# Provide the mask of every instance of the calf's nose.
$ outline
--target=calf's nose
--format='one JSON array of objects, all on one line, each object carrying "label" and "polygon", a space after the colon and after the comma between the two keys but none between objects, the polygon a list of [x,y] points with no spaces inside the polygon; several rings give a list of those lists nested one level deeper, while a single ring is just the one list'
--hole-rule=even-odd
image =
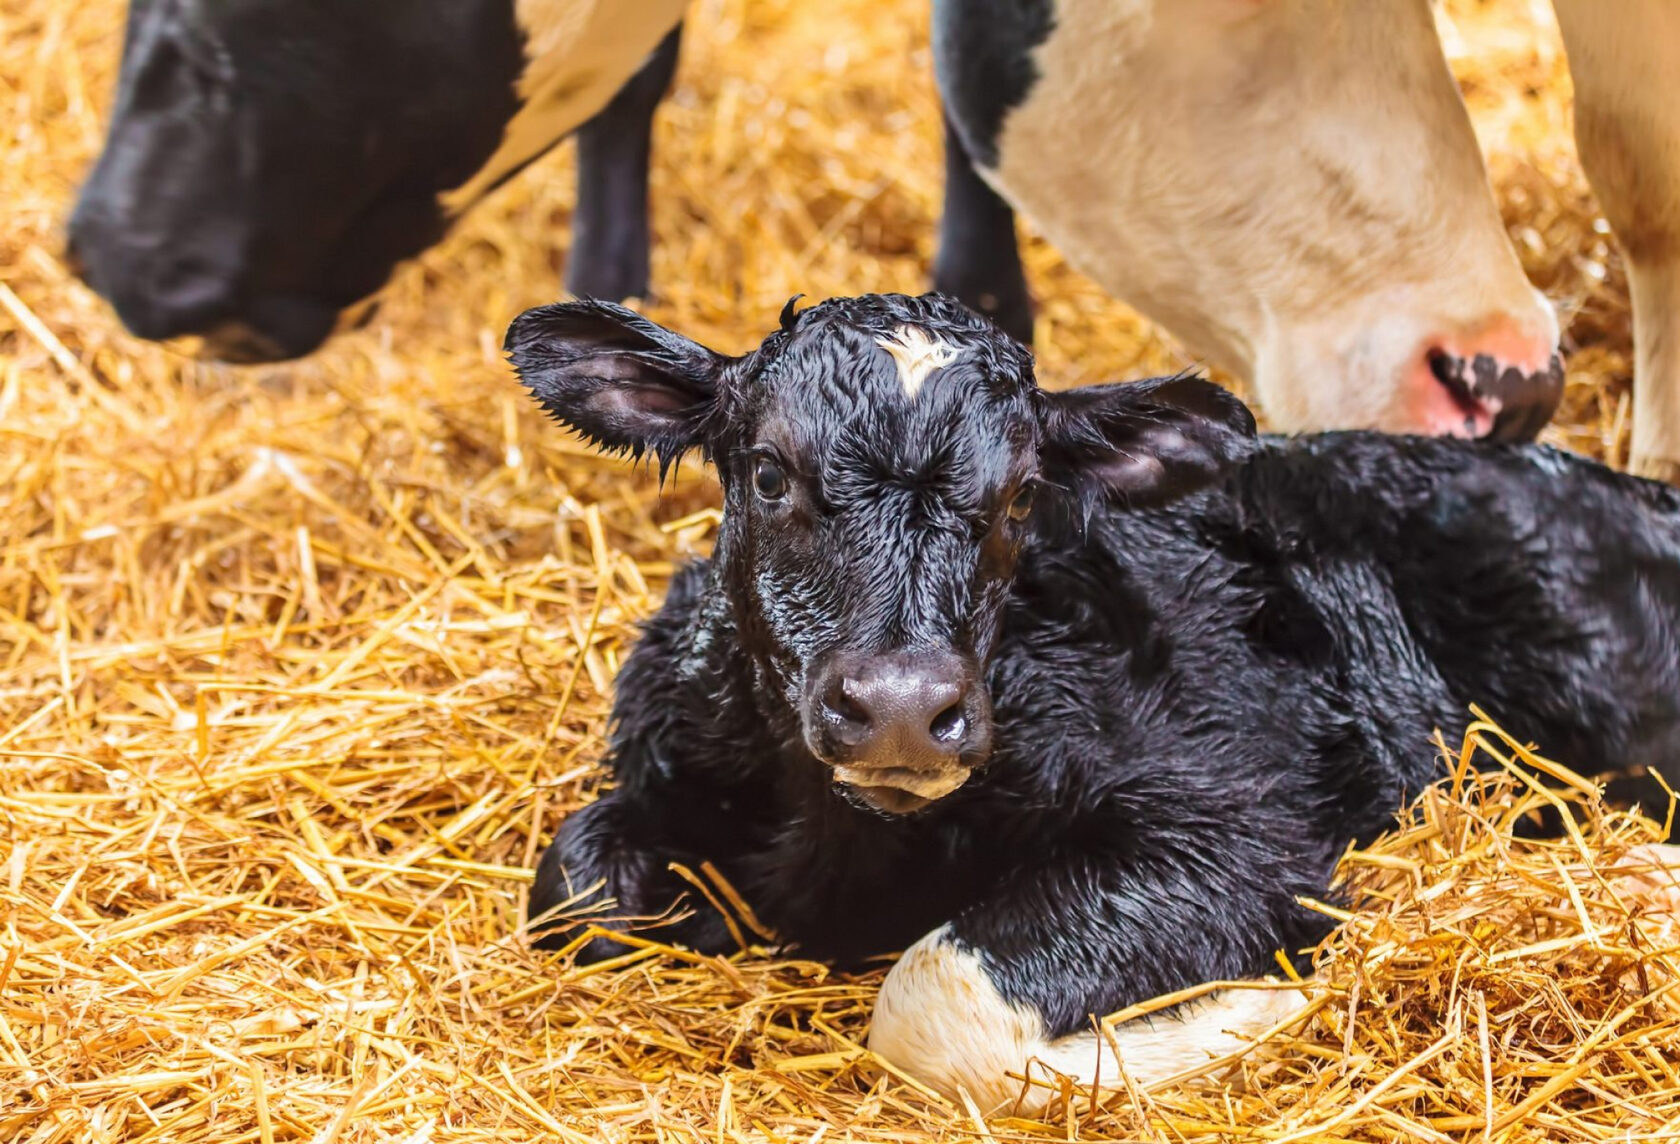
[{"label": "calf's nose", "polygon": [[1553,416],[1562,395],[1563,368],[1550,331],[1531,331],[1509,321],[1495,321],[1470,334],[1449,334],[1430,339],[1411,367],[1407,384],[1419,433],[1508,441],[1532,440]]},{"label": "calf's nose", "polygon": [[962,704],[966,688],[960,674],[960,666],[873,664],[853,674],[842,674],[831,680],[823,701],[836,738],[848,747],[877,749],[899,747],[907,754],[952,755],[958,753],[967,726]]},{"label": "calf's nose", "polygon": [[817,718],[825,737],[848,765],[916,768],[949,765],[974,746],[977,729],[971,712],[972,672],[959,656],[944,652],[903,652],[864,658],[844,657],[834,663],[819,689]]}]

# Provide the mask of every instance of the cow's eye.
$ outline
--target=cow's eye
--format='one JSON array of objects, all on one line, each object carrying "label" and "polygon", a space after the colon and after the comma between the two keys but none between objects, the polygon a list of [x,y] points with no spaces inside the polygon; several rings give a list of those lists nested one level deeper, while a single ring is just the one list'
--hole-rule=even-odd
[{"label": "cow's eye", "polygon": [[753,477],[755,490],[761,499],[768,501],[776,501],[782,499],[787,490],[787,481],[783,470],[774,462],[764,457],[756,461]]},{"label": "cow's eye", "polygon": [[1019,490],[1010,501],[1006,510],[1007,516],[1011,521],[1020,522],[1025,520],[1030,514],[1033,506],[1034,492],[1033,486],[1027,485]]}]

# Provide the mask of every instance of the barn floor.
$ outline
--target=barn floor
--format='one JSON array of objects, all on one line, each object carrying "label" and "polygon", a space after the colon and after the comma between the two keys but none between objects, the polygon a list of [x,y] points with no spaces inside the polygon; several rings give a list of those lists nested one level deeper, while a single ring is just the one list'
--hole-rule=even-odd
[{"label": "barn floor", "polygon": [[[708,548],[716,492],[691,465],[672,490],[588,454],[540,418],[499,359],[500,334],[513,314],[558,296],[571,204],[569,153],[554,155],[505,189],[389,287],[376,320],[303,363],[239,371],[131,339],[61,262],[61,228],[76,182],[96,151],[121,35],[117,0],[0,0],[0,204],[0,956],[0,1140],[31,1144],[133,1142],[901,1141],[995,1139],[1654,1140],[1680,1134],[1675,939],[1591,873],[1651,830],[1583,804],[1581,837],[1556,848],[1514,843],[1508,789],[1435,794],[1412,827],[1349,866],[1364,910],[1326,950],[1324,1007],[1215,1084],[1071,1100],[1042,1121],[997,1117],[920,1092],[861,1051],[877,975],[852,979],[756,950],[725,961],[649,947],[584,972],[526,950],[517,933],[533,860],[563,814],[592,797],[611,677],[674,564]],[[662,116],[654,175],[656,315],[725,350],[753,345],[788,296],[920,289],[930,256],[941,166],[921,2],[696,0],[678,90]],[[1624,285],[1571,152],[1567,76],[1544,5],[1449,3],[1466,54],[1457,59],[1510,229],[1535,282],[1560,304],[1573,354],[1565,411],[1548,439],[1617,461],[1625,454],[1629,347]],[[1035,242],[1029,250],[1046,382],[1061,385],[1179,369],[1191,360]]]}]

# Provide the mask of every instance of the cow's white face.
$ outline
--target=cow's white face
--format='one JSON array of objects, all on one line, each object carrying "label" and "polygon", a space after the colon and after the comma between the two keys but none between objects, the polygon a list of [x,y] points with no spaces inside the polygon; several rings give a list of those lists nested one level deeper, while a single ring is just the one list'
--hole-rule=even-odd
[{"label": "cow's white face", "polygon": [[1084,270],[1205,355],[1251,380],[1273,426],[1287,430],[1357,427],[1466,436],[1532,434],[1550,413],[1562,382],[1554,359],[1558,325],[1550,307],[1526,280],[1501,224],[1470,125],[1423,0],[1057,0],[1052,33],[1032,55],[1040,78],[1002,124],[997,169],[984,173]]}]

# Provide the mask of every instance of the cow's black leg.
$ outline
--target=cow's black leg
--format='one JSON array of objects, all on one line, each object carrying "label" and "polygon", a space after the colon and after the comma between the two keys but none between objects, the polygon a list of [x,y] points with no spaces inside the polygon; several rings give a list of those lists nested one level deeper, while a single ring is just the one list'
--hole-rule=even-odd
[{"label": "cow's black leg", "polygon": [[[669,866],[677,862],[697,872],[707,857],[673,846],[660,825],[658,814],[615,791],[568,816],[537,866],[529,907],[537,948],[562,948],[586,922],[616,930],[636,932],[654,940],[683,945],[705,953],[732,952],[736,947],[725,920]],[[625,952],[624,945],[598,936],[577,952],[578,963],[588,963]]]},{"label": "cow's black leg", "polygon": [[[1112,1050],[1090,1031],[1093,1019],[1161,994],[1212,981],[1256,977],[1275,967],[1273,941],[1281,933],[1288,954],[1319,939],[1330,923],[1294,903],[1297,893],[1323,897],[1335,855],[1296,847],[1313,833],[1304,828],[1285,839],[1239,838],[1205,822],[1205,836],[1139,839],[1115,821],[1111,829],[1080,830],[1067,860],[1014,874],[983,901],[915,943],[887,976],[873,1018],[870,1047],[910,1074],[951,1093],[959,1086],[994,1106],[1020,1088],[1004,1074],[1023,1071],[1033,1057],[1081,1078],[1115,1080]],[[1236,1047],[1231,1030],[1260,1031],[1302,1004],[1298,993],[1270,997],[1262,991],[1240,990],[1138,1032],[1121,1038],[1132,1076],[1162,1077]],[[1124,838],[1108,850],[1089,845],[1094,838]]]},{"label": "cow's black leg", "polygon": [[934,267],[934,289],[953,296],[990,319],[1011,336],[1030,346],[1034,327],[1032,306],[1019,253],[1013,209],[978,175],[957,131],[947,117],[945,121],[945,191],[938,250]]},{"label": "cow's black leg", "polygon": [[577,130],[578,197],[567,276],[567,289],[576,296],[614,300],[646,295],[649,281],[648,176],[653,117],[672,80],[678,58],[681,24],[669,33],[643,65],[607,105]]}]

